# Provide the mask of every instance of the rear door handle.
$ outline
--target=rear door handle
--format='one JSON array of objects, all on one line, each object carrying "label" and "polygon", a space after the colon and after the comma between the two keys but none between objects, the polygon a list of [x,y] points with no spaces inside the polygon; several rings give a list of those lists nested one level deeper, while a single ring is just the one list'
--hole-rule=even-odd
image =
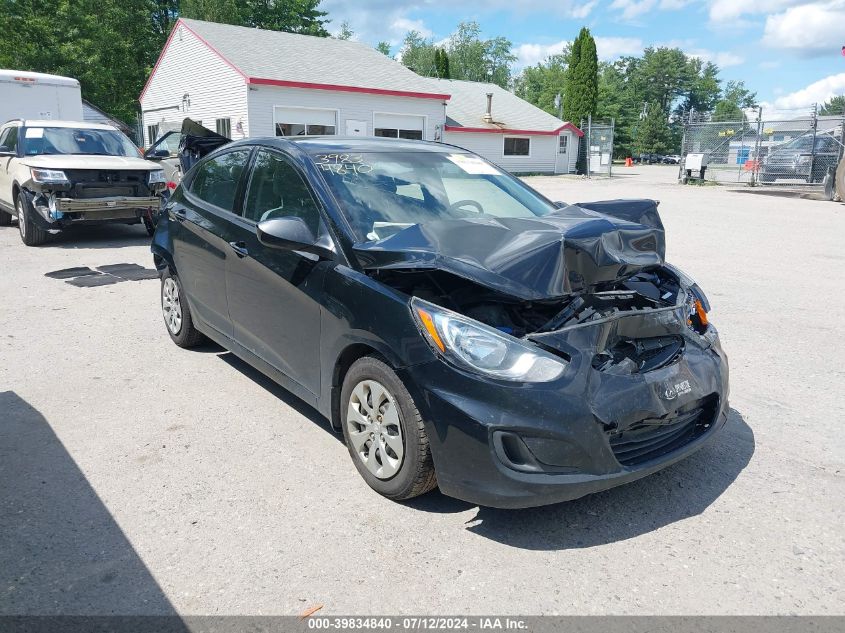
[{"label": "rear door handle", "polygon": [[229,246],[233,249],[239,258],[247,257],[249,255],[247,247],[245,242],[241,241],[234,242],[229,242]]}]

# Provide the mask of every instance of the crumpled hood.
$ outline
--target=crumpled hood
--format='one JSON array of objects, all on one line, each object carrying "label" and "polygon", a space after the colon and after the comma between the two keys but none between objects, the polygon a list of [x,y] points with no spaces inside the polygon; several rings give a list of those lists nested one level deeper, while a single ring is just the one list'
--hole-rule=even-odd
[{"label": "crumpled hood", "polygon": [[547,216],[532,218],[496,218],[488,216],[450,220],[440,220],[412,226],[381,240],[357,244],[352,248],[364,269],[420,270],[433,269],[445,271],[522,300],[551,299],[584,290],[596,284],[624,279],[647,267],[662,265],[665,253],[664,230],[656,209],[657,203],[651,200],[620,200],[566,206]]},{"label": "crumpled hood", "polygon": [[57,154],[51,155],[26,156],[19,161],[23,164],[30,167],[49,169],[97,170],[157,170],[162,168],[158,164],[139,157],[131,157],[96,155],[84,155]]}]

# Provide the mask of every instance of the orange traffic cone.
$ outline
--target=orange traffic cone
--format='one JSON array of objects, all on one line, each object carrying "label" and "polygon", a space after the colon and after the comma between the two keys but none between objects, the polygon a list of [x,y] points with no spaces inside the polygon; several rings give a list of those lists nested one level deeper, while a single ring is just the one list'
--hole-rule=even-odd
[{"label": "orange traffic cone", "polygon": [[632,167],[633,163],[632,159],[631,157],[627,157],[625,160],[625,166],[628,167]]}]

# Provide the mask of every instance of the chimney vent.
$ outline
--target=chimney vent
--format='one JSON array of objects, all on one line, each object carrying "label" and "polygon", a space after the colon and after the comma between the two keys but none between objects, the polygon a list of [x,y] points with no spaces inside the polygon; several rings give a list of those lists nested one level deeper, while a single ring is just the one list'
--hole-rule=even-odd
[{"label": "chimney vent", "polygon": [[486,93],[487,100],[487,104],[486,111],[482,119],[487,123],[493,123],[492,110],[492,103],[493,93]]}]

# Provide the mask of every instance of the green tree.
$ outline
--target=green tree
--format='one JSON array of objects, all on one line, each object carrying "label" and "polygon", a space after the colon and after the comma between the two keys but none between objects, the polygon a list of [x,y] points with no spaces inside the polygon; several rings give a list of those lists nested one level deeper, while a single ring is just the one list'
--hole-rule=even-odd
[{"label": "green tree", "polygon": [[339,32],[335,37],[336,39],[343,40],[351,40],[354,36],[354,32],[351,27],[348,21],[344,20],[341,25],[341,28]]},{"label": "green tree", "polygon": [[450,79],[449,58],[447,53],[443,48],[438,48],[435,52],[435,58],[436,76],[443,79]]},{"label": "green tree", "polygon": [[321,0],[241,0],[240,5],[241,24],[248,26],[265,29],[325,37],[330,35],[325,27],[328,21],[326,17],[327,13],[318,9]]},{"label": "green tree", "polygon": [[519,97],[556,116],[561,116],[561,108],[555,105],[557,97],[564,94],[566,71],[570,52],[568,46],[560,53],[549,56],[545,61],[530,67],[526,67],[514,81],[514,91]]},{"label": "green tree", "polygon": [[431,40],[425,38],[417,30],[412,30],[407,33],[403,41],[401,49],[401,61],[403,65],[415,71],[419,75],[432,77],[436,75],[436,63],[435,58],[436,50]]},{"label": "green tree", "polygon": [[665,153],[672,147],[671,135],[666,114],[662,105],[656,101],[651,101],[647,106],[645,115],[638,125],[634,146],[638,153]]},{"label": "green tree", "polygon": [[845,114],[845,96],[839,95],[832,98],[821,106],[819,110],[819,115],[828,116]]},{"label": "green tree", "polygon": [[179,8],[179,13],[183,17],[219,23],[230,24],[242,24],[242,18],[239,6],[236,0],[181,0]]},{"label": "green tree", "polygon": [[583,27],[573,43],[571,48],[569,64],[567,69],[563,103],[563,116],[565,120],[571,121],[578,125],[590,115],[595,114],[598,100],[598,64],[595,41],[587,28]]},{"label": "green tree", "polygon": [[381,41],[377,43],[375,48],[380,52],[386,56],[391,57],[391,47],[389,43],[385,41]]}]

